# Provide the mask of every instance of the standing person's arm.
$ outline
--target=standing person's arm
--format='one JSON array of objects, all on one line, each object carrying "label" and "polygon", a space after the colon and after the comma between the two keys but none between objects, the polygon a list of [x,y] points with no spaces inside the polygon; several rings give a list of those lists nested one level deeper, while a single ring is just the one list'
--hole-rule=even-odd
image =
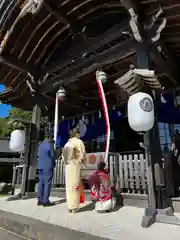
[{"label": "standing person's arm", "polygon": [[82,159],[85,166],[86,166],[87,163],[86,152],[85,146],[82,140],[81,142],[81,149]]},{"label": "standing person's arm", "polygon": [[175,148],[175,143],[173,141],[171,148],[172,152]]},{"label": "standing person's arm", "polygon": [[38,148],[37,161],[37,169],[41,168],[40,167],[39,164],[40,166],[40,152],[41,144],[39,144]]},{"label": "standing person's arm", "polygon": [[50,146],[49,151],[49,153],[52,160],[52,166],[55,167],[56,165],[56,154],[54,149],[53,144],[50,144],[49,148]]}]

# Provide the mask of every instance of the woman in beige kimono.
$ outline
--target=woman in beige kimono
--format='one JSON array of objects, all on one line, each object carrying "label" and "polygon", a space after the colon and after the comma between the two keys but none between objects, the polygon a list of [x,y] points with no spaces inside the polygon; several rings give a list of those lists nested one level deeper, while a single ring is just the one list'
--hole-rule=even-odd
[{"label": "woman in beige kimono", "polygon": [[78,211],[80,202],[80,195],[81,175],[81,168],[83,168],[86,164],[86,155],[84,143],[80,139],[80,132],[78,128],[74,128],[74,129],[70,131],[70,137],[68,141],[65,145],[63,150],[63,154],[64,160],[66,167],[65,166],[66,172],[66,196],[68,208],[68,211],[74,213]]}]

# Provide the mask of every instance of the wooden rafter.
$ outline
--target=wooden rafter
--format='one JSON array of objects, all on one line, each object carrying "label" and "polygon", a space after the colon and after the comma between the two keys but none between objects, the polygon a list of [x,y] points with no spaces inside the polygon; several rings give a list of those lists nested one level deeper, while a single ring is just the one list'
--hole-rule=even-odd
[{"label": "wooden rafter", "polygon": [[66,25],[71,25],[71,23],[65,14],[56,10],[48,0],[44,0],[44,6],[47,11],[57,18],[60,22]]},{"label": "wooden rafter", "polygon": [[78,26],[76,25],[74,20],[69,16],[68,16],[59,9],[57,11],[57,7],[56,3],[54,6],[53,1],[49,0],[44,0],[44,5],[47,11],[48,10],[57,20],[66,25],[69,25],[71,31],[73,35],[77,35],[79,31],[80,27],[78,23]]}]

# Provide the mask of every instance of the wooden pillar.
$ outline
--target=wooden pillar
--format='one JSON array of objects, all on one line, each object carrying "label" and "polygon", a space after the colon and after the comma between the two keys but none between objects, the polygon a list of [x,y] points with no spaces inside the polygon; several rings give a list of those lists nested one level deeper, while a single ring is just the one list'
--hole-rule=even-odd
[{"label": "wooden pillar", "polygon": [[17,170],[15,165],[13,165],[13,171],[12,184],[12,195],[14,195],[16,183],[17,175],[17,171],[15,170]]},{"label": "wooden pillar", "polygon": [[40,123],[41,119],[41,108],[37,105],[35,105],[33,109],[32,118],[32,123],[30,131],[30,142],[28,158],[28,177],[26,189],[26,193],[28,194],[35,191],[36,177],[37,158],[37,154],[39,142]]},{"label": "wooden pillar", "polygon": [[[144,138],[145,149],[146,155],[146,159],[148,162],[147,167],[148,167],[147,171],[148,177],[147,175],[148,181],[148,206],[145,211],[145,214],[142,220],[142,226],[147,227],[147,226],[152,224],[155,222],[156,208],[156,200],[155,189],[154,172],[153,159],[157,157],[152,154],[153,147],[152,144],[152,134],[156,131],[156,127],[154,127],[153,130],[149,131],[150,132],[145,133]],[[139,43],[137,46],[136,54],[137,60],[137,66],[135,67],[142,69],[150,69],[151,65],[151,61],[148,50],[148,46],[144,44]],[[154,135],[154,141],[158,141],[157,140]]]},{"label": "wooden pillar", "polygon": [[[154,223],[157,217],[157,213],[159,210],[168,209],[170,206],[170,202],[168,198],[164,175],[164,172],[162,164],[162,153],[160,145],[159,131],[157,117],[155,101],[157,95],[149,89],[146,91],[152,96],[154,100],[155,110],[155,123],[152,129],[145,134],[144,139],[145,145],[148,149],[147,148],[148,171],[148,206],[145,211],[145,214],[142,221],[142,227],[149,227],[153,223]],[[151,69],[151,61],[149,51],[147,46],[141,43],[139,43],[137,47],[137,68],[144,69]]]},{"label": "wooden pillar", "polygon": [[[164,177],[164,170],[163,172],[161,157],[162,159],[158,129],[158,124],[156,116],[155,121],[154,127],[150,131],[146,133],[144,139],[145,141],[146,153],[148,161],[148,190],[149,194],[148,199],[149,201],[148,208],[146,208],[145,214],[142,220],[142,227],[149,227],[152,223],[156,221],[166,223],[170,223],[180,225],[180,220],[173,215],[173,210],[167,194],[166,193],[166,189]],[[128,12],[131,18],[130,22],[130,26],[134,37],[137,42],[137,68],[144,69],[151,69],[152,62],[150,56],[150,51],[146,43],[153,44],[158,40],[160,36],[160,32],[153,28],[145,29],[144,27],[147,23],[144,16],[144,12],[139,1],[127,0],[121,0],[122,4]],[[163,27],[159,25],[156,21],[158,17],[162,14],[162,8],[156,13],[156,17],[154,23],[162,31]],[[155,100],[156,96],[149,90],[147,90]],[[168,64],[166,67],[169,68]]]}]

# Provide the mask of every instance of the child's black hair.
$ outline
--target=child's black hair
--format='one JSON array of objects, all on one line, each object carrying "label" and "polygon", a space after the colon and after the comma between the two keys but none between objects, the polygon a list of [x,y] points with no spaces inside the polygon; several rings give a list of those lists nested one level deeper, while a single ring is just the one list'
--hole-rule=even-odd
[{"label": "child's black hair", "polygon": [[102,170],[100,171],[105,170],[106,165],[105,162],[101,162],[103,161],[99,162],[98,166],[98,170]]}]

